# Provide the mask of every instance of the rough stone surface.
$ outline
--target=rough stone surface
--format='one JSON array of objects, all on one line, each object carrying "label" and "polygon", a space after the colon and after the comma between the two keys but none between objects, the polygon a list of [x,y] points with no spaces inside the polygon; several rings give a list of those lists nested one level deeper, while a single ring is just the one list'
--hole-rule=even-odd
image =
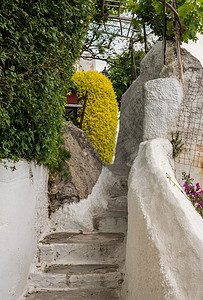
[{"label": "rough stone surface", "polygon": [[117,209],[118,210],[122,210],[127,211],[127,206],[128,208],[127,201],[127,196],[123,196],[115,197],[112,196],[107,199],[108,203],[108,207],[111,211],[113,208],[113,210]]},{"label": "rough stone surface", "polygon": [[62,233],[57,233],[46,236],[42,242],[42,244],[65,244],[63,243],[72,244],[96,244],[100,243],[105,244],[112,244],[123,241],[124,235],[121,233],[116,233],[118,234],[112,233],[95,233],[97,232],[89,233],[83,233],[85,234],[76,233],[60,232]]},{"label": "rough stone surface", "polygon": [[66,122],[64,133],[65,142],[67,151],[69,149],[71,153],[71,157],[67,163],[69,167],[70,173],[70,179],[68,180],[63,176],[61,176],[57,173],[53,173],[49,181],[49,188],[50,210],[51,214],[53,212],[65,203],[79,202],[82,199],[86,199],[91,192],[101,172],[102,166],[102,162],[98,154],[90,143],[88,138],[86,134],[81,130],[73,125]]},{"label": "rough stone surface", "polygon": [[[203,220],[192,205],[182,193],[174,175],[171,158],[172,147],[170,141],[163,139],[156,139],[141,143],[139,153],[132,166],[129,178],[128,205],[129,205],[128,222],[128,231],[126,253],[126,270],[125,287],[122,299],[129,300],[134,300],[147,299],[154,300],[161,299],[182,300],[189,299],[198,300],[202,299],[203,273]],[[167,178],[167,174],[173,180],[174,184]]]},{"label": "rough stone surface", "polygon": [[[144,141],[144,125],[143,123],[145,112],[144,85],[147,81],[159,78],[166,78],[173,77],[179,80],[180,76],[179,68],[177,60],[175,45],[170,42],[167,43],[166,52],[166,65],[163,64],[163,51],[162,42],[158,42],[147,54],[141,62],[141,70],[140,75],[134,82],[122,97],[121,106],[120,129],[118,136],[118,140],[116,148],[115,163],[131,165],[137,155],[140,143]],[[184,94],[187,94],[188,90],[189,82],[196,82],[200,83],[202,80],[202,67],[199,61],[183,48],[182,51],[182,55],[184,75]]]},{"label": "rough stone surface", "polygon": [[86,233],[82,234],[57,233],[47,237],[39,246],[38,261],[39,265],[44,266],[47,264],[94,264],[105,263],[109,264],[116,263],[120,262],[124,260],[125,251],[124,234],[120,233],[100,233],[95,232],[87,234]]},{"label": "rough stone surface", "polygon": [[108,300],[119,299],[115,290],[103,291],[91,290],[73,291],[75,290],[71,291],[44,291],[28,295],[25,299],[34,300],[82,300],[86,299],[91,300]]},{"label": "rough stone surface", "polygon": [[67,274],[67,276],[75,275],[92,274],[105,274],[107,273],[116,271],[118,269],[118,265],[111,265],[98,264],[94,265],[51,265],[50,267],[46,268],[45,273],[54,274]]},{"label": "rough stone surface", "polygon": [[67,291],[71,289],[91,289],[104,287],[113,288],[120,288],[120,284],[123,279],[122,273],[118,270],[118,265],[105,264],[75,265],[65,264],[67,265],[52,265],[48,266],[43,270],[38,269],[38,271],[30,274],[29,279],[29,289],[34,291],[39,290],[37,291],[48,289],[55,290],[59,290],[59,289]]},{"label": "rough stone surface", "polygon": [[126,232],[127,230],[127,213],[126,211],[122,211],[114,210],[116,211],[111,210],[104,213],[94,217],[93,221],[94,229],[99,231],[100,232],[112,232],[112,228],[116,228],[114,230],[114,232]]},{"label": "rough stone surface", "polygon": [[176,127],[178,116],[179,108],[182,101],[183,95],[183,91],[178,80],[174,78],[161,78],[159,79],[151,80],[145,83],[144,89],[145,97],[145,109],[144,122],[143,126],[144,130],[143,135],[144,135],[143,139],[147,140],[155,138],[166,138],[171,139],[171,132],[176,132]]}]

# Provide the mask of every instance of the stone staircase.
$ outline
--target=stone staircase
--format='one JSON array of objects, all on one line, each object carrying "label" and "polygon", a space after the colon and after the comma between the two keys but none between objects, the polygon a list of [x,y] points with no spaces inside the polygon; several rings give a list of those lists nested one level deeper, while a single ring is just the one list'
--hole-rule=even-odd
[{"label": "stone staircase", "polygon": [[77,300],[81,299],[98,300],[104,300],[119,299],[119,294],[123,278],[123,267],[125,256],[125,240],[127,228],[127,179],[128,171],[113,165],[109,167],[113,175],[117,177],[117,181],[108,192],[109,196],[108,203],[108,210],[96,215],[93,220],[94,232],[82,232],[78,233],[68,232],[58,232],[48,235],[38,244],[38,260],[39,264],[36,267],[36,271],[29,275],[29,290],[34,291],[26,295],[25,299],[48,300],[56,299],[59,300]]}]

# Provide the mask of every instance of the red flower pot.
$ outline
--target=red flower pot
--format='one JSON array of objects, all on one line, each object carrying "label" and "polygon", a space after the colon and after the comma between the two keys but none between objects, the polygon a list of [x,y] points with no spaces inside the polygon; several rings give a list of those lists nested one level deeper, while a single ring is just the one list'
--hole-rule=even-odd
[{"label": "red flower pot", "polygon": [[70,104],[77,104],[78,99],[77,98],[77,93],[78,92],[74,91],[70,94],[72,95],[66,95],[67,99],[67,103]]}]

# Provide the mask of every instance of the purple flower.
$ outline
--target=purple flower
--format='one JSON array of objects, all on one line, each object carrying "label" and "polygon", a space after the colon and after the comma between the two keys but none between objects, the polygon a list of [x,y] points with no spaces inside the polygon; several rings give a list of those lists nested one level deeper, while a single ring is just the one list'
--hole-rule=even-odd
[{"label": "purple flower", "polygon": [[190,177],[189,173],[187,176],[185,172],[182,173],[183,177],[182,179],[185,180],[183,186],[186,194],[190,200],[194,207],[195,207],[202,217],[203,217],[203,189],[202,191],[199,183],[194,184],[191,182],[195,179]]},{"label": "purple flower", "polygon": [[196,191],[200,190],[201,188],[200,189],[200,184],[198,183],[196,183]]}]

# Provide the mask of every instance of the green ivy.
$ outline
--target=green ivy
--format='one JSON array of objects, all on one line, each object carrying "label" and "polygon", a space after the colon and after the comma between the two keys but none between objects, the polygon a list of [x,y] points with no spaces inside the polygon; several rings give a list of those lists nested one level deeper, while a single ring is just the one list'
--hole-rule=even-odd
[{"label": "green ivy", "polygon": [[73,65],[78,57],[83,38],[86,32],[93,13],[94,1],[88,0],[15,0],[1,0],[0,5],[0,159],[11,159],[17,161],[23,158],[30,160],[34,159],[40,164],[46,164],[51,170],[62,168],[64,159],[71,155],[63,149],[63,138],[62,138],[64,105],[65,101],[65,92],[71,84],[71,79],[73,72]]}]

